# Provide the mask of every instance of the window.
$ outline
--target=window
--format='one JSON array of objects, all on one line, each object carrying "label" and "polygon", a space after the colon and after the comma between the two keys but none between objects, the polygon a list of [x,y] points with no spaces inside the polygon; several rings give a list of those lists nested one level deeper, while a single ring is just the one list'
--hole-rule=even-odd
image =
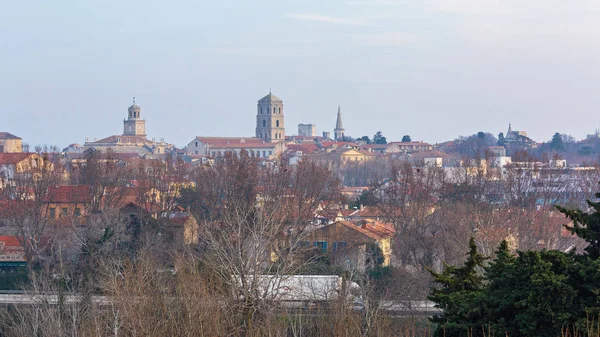
[{"label": "window", "polygon": [[276,127],[279,127],[280,124],[278,119],[276,122]]},{"label": "window", "polygon": [[74,216],[77,217],[81,216],[81,212],[80,208],[76,207],[74,211]]},{"label": "window", "polygon": [[313,246],[319,248],[324,254],[327,250],[327,242],[323,241],[313,242]]},{"label": "window", "polygon": [[273,155],[272,154],[272,151],[269,151],[269,156]]},{"label": "window", "polygon": [[61,217],[67,217],[68,215],[68,209],[66,208],[62,208],[61,211]]},{"label": "window", "polygon": [[196,141],[195,144],[196,147],[198,147],[198,141]]},{"label": "window", "polygon": [[263,151],[263,157],[266,158],[267,157],[266,152],[267,151]]},{"label": "window", "polygon": [[279,108],[279,114],[281,114],[281,108]]},{"label": "window", "polygon": [[264,128],[265,126],[266,128],[266,120],[263,120],[263,124],[262,122]]},{"label": "window", "polygon": [[49,210],[49,214],[50,218],[54,219],[56,216],[56,209],[54,208],[50,208]]},{"label": "window", "polygon": [[342,241],[340,242],[334,242],[333,245],[333,251],[336,252],[336,251],[345,249],[347,245],[347,242]]},{"label": "window", "polygon": [[273,107],[273,114],[277,113],[276,112],[276,107]]}]

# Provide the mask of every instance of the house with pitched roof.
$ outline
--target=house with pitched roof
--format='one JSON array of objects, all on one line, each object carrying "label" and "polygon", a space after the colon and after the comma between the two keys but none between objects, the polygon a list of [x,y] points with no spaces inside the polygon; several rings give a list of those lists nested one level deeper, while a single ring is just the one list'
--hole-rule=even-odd
[{"label": "house with pitched roof", "polygon": [[6,132],[0,132],[0,153],[19,153],[23,151],[22,146],[22,139],[10,133]]},{"label": "house with pitched roof", "polygon": [[87,215],[87,210],[93,198],[92,190],[90,186],[86,185],[64,185],[62,186],[52,186],[48,188],[48,192],[43,201],[47,216],[52,221],[57,221],[62,218],[64,222],[71,219],[80,219],[81,223]]},{"label": "house with pitched roof", "polygon": [[364,263],[368,258],[366,248],[368,244],[375,244],[380,248],[383,254],[382,266],[386,266],[390,265],[392,254],[392,242],[395,232],[391,225],[379,221],[371,220],[365,220],[355,223],[342,220],[329,224],[317,227],[311,231],[306,240],[305,245],[319,250],[323,253],[329,255],[334,263],[338,263],[345,264],[349,263],[359,268],[364,268]]},{"label": "house with pitched roof", "polygon": [[0,188],[3,188],[6,183],[8,183],[20,174],[27,174],[38,168],[43,167],[47,162],[43,157],[36,153],[0,153]]},{"label": "house with pitched roof", "polygon": [[240,154],[243,151],[257,158],[272,159],[284,152],[286,147],[285,142],[270,142],[264,139],[249,137],[251,138],[239,137],[197,137],[187,145],[186,150],[189,155],[197,155],[210,157],[214,158],[223,156],[228,153]]}]

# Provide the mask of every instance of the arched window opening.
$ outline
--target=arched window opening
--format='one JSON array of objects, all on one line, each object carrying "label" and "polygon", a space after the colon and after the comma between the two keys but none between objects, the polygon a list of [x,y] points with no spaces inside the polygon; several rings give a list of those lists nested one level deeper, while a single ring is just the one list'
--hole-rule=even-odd
[{"label": "arched window opening", "polygon": [[264,128],[265,126],[266,128],[266,120],[263,120],[263,124],[262,122]]},{"label": "arched window opening", "polygon": [[278,119],[276,122],[276,127],[279,127],[280,124]]}]

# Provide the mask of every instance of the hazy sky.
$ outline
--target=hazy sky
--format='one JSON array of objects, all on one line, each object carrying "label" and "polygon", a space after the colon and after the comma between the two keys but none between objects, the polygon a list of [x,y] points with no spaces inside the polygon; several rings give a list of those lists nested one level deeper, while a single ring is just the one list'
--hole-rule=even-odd
[{"label": "hazy sky", "polygon": [[509,122],[538,141],[548,140],[556,130],[580,138],[600,127],[600,1],[582,0],[326,0],[219,1],[97,0],[0,0],[0,130],[15,133],[28,143],[65,145],[121,133],[123,119],[134,95],[142,109],[149,138],[164,138],[182,148],[196,136],[254,136],[257,101],[271,90],[284,101],[287,134],[295,134],[299,123],[316,123],[319,133],[334,129],[337,107],[340,103],[347,135],[372,135],[379,129],[390,140],[400,140],[403,134],[434,143],[481,131],[505,132]]}]

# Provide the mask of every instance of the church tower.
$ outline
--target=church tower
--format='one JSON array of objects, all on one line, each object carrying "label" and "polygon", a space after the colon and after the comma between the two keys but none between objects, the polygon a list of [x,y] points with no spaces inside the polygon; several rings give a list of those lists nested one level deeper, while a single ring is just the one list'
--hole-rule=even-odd
[{"label": "church tower", "polygon": [[128,119],[124,120],[124,130],[123,135],[136,136],[146,136],[145,129],[145,120],[141,119],[141,108],[135,104],[135,96],[133,99],[133,104],[128,109]]},{"label": "church tower", "polygon": [[338,106],[338,110],[337,117],[336,126],[334,130],[334,137],[336,141],[343,141],[344,139],[344,134],[345,130],[343,127],[342,119],[341,114],[341,110],[340,106]]},{"label": "church tower", "polygon": [[258,101],[257,110],[256,139],[257,137],[269,142],[275,142],[284,141],[285,137],[283,105],[283,101],[270,93]]}]

